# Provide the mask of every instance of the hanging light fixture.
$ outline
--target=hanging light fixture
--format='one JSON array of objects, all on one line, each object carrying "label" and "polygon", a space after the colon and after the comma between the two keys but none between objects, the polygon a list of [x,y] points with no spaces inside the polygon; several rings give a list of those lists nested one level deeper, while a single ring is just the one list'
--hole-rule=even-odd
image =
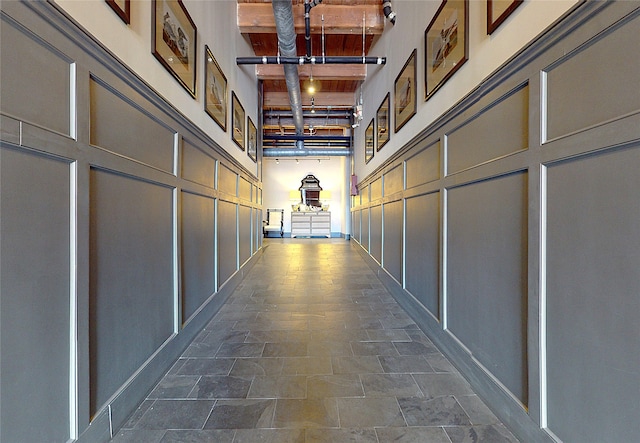
[{"label": "hanging light fixture", "polygon": [[307,84],[307,92],[308,94],[313,96],[315,93],[319,91],[319,86],[320,86],[318,82],[314,81],[313,74],[313,65],[310,65],[310,75],[309,80]]}]

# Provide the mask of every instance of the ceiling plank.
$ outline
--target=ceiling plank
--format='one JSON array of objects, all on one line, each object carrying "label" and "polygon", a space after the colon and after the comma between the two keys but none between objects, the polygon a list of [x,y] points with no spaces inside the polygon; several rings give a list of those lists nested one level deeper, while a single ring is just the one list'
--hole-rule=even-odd
[{"label": "ceiling plank", "polygon": [[[375,5],[329,5],[321,4],[315,7],[310,15],[310,27],[312,33],[321,33],[322,19],[324,15],[324,28],[325,34],[362,34],[362,28],[363,16],[365,20],[365,33],[379,35],[384,31],[384,16],[382,12],[382,3]],[[237,21],[240,32],[244,34],[259,33],[276,33],[275,21],[271,3],[237,3]],[[305,33],[304,18],[304,5],[293,5],[294,15],[294,24],[296,33]]]},{"label": "ceiling plank", "polygon": [[[330,106],[337,108],[343,108],[352,107],[355,102],[355,96],[353,92],[319,92],[314,94],[315,106],[324,107]],[[264,92],[264,102],[263,107],[266,109],[290,109],[290,105],[288,92]],[[310,107],[311,105],[310,95],[306,91],[302,91],[302,105]]]},{"label": "ceiling plank", "polygon": [[[312,68],[311,65],[298,66],[298,71],[299,77],[303,79],[309,78],[312,72],[314,80],[342,80],[365,81],[367,73],[366,65],[314,65]],[[283,65],[256,65],[256,73],[259,79],[266,80],[273,80],[282,79],[284,75]]]}]

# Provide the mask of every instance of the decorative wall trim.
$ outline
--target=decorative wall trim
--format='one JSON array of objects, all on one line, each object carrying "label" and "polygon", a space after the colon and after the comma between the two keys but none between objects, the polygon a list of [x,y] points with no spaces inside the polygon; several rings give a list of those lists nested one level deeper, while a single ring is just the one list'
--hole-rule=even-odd
[{"label": "decorative wall trim", "polygon": [[499,86],[510,80],[517,72],[521,71],[535,59],[539,57],[559,41],[571,34],[574,30],[611,5],[613,2],[602,2],[582,0],[548,28],[538,38],[522,49],[490,75],[479,85],[429,125],[423,129],[366,177],[364,177],[358,185],[358,189],[362,189],[369,182],[372,177],[377,177],[388,165],[396,162],[416,146],[451,122],[490,93]]},{"label": "decorative wall trim", "polygon": [[[262,253],[261,235],[262,185],[255,176],[85,31],[53,2],[4,2],[0,11],[3,37],[11,36],[3,45],[34,60],[54,60],[57,68],[46,73],[51,79],[39,92],[37,113],[18,107],[33,93],[30,84],[41,83],[43,74],[26,72],[30,64],[3,64],[3,72],[21,87],[4,90],[0,122],[0,154],[3,164],[2,190],[3,226],[12,224],[11,245],[3,240],[3,311],[5,294],[17,307],[14,318],[21,325],[5,335],[10,324],[2,324],[3,353],[31,349],[20,365],[27,376],[3,365],[2,392],[3,415],[2,438],[35,441],[108,441],[227,299]],[[131,346],[118,346],[113,331],[135,331]],[[50,123],[51,112],[60,103],[69,104],[66,114]],[[22,412],[34,394],[41,400],[30,416]],[[29,263],[5,279],[5,265]],[[37,383],[26,384],[33,378],[58,387],[44,391]],[[211,266],[194,264],[203,252]],[[204,268],[208,282],[193,281]],[[55,280],[41,291],[33,283]],[[109,368],[109,357],[126,364]],[[143,316],[144,306],[153,306],[153,315]],[[185,211],[185,196],[201,196],[190,201]],[[38,415],[27,428],[20,420],[28,420]],[[224,273],[220,274],[220,261],[225,259]],[[225,201],[222,217],[217,209]],[[51,334],[47,342],[36,338]],[[186,256],[195,258],[186,263],[181,259]],[[190,303],[187,311],[182,307],[185,300]],[[5,178],[5,168],[14,169]],[[202,238],[210,243],[200,248]],[[217,179],[223,170],[223,183]],[[11,191],[12,199],[3,199]]]},{"label": "decorative wall trim", "polygon": [[214,149],[223,159],[252,179],[258,179],[255,175],[230,155],[205,132],[197,126],[169,102],[163,99],[159,93],[126,65],[114,54],[97,40],[76,21],[52,0],[34,2],[23,2],[26,6],[49,23],[59,32],[63,34],[114,75],[124,82],[151,103],[159,110],[175,120],[191,134],[195,136],[202,142]]},{"label": "decorative wall trim", "polygon": [[[640,166],[640,96],[626,87],[637,78],[635,67],[615,71],[616,85],[599,85],[610,77],[595,69],[605,51],[622,61],[637,47],[640,6],[629,2],[581,2],[360,182],[361,195],[353,199],[352,215],[355,246],[404,309],[451,360],[496,415],[521,441],[546,443],[577,438],[590,443],[613,438],[622,441],[633,439],[639,425],[631,418],[620,421],[624,408],[634,401],[627,393],[637,382],[635,375],[609,376],[609,360],[624,366],[640,357],[633,334],[638,326],[626,316],[638,275],[606,279],[623,268],[640,266],[640,258],[628,244],[628,238],[637,237],[638,200],[627,191],[637,188],[637,171]],[[398,264],[395,249],[383,247],[380,261],[380,238],[397,235],[397,220],[387,227],[384,215],[380,224],[377,207],[404,199],[403,229],[404,247]],[[491,343],[499,348],[505,335],[519,334],[525,341],[494,360]],[[439,205],[408,212],[410,199],[439,192]],[[398,192],[384,182],[396,167],[404,167],[404,188]],[[436,266],[439,272],[439,287],[435,289],[430,275],[429,286],[407,272],[429,272]],[[603,312],[616,311],[627,322],[614,331]],[[600,345],[610,360],[585,357],[605,335],[608,341]],[[583,95],[575,81],[586,74],[592,87]],[[460,149],[457,163],[450,167],[451,148]],[[555,137],[547,141],[545,130],[552,119]],[[440,305],[440,320],[433,314],[435,291]],[[512,174],[522,174],[518,181],[496,184]],[[583,104],[562,108],[567,104],[584,102],[600,104],[601,110]],[[601,308],[598,298],[607,291],[607,308]],[[511,265],[497,268],[488,263],[507,260]],[[487,322],[497,312],[508,321]],[[624,257],[616,266],[601,258],[603,254],[613,260]],[[421,259],[421,268],[409,268],[406,264]],[[463,309],[467,302],[477,303],[478,310]],[[499,371],[504,364],[523,371]],[[594,290],[594,278],[607,289]],[[404,270],[402,282],[396,276],[398,267]],[[549,116],[549,101],[557,106]],[[508,114],[512,122],[507,125],[502,116]],[[527,132],[523,145],[519,132]],[[431,312],[421,300],[431,302]],[[615,224],[619,230],[603,228]],[[599,270],[611,267],[606,275]],[[428,253],[415,252],[428,247]],[[548,87],[555,80],[555,91]]]}]

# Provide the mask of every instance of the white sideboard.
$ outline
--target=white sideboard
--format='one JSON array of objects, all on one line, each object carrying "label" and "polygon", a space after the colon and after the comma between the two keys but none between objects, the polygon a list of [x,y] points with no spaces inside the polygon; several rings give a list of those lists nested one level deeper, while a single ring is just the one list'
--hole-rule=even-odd
[{"label": "white sideboard", "polygon": [[309,237],[316,236],[322,236],[331,237],[331,213],[328,211],[307,211],[303,212],[291,212],[291,237],[305,236]]}]

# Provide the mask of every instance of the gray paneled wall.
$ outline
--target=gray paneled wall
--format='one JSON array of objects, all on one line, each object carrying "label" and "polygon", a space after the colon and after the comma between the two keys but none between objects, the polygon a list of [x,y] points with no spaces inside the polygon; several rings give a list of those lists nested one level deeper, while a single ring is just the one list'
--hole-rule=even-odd
[{"label": "gray paneled wall", "polygon": [[352,217],[352,235],[354,239],[358,242],[362,244],[361,233],[361,215],[362,211],[355,211],[351,213]]},{"label": "gray paneled wall", "polygon": [[382,205],[379,204],[370,208],[369,217],[369,252],[374,259],[379,263],[382,263],[382,249],[383,233],[382,229],[383,225],[382,214]]},{"label": "gray paneled wall", "polygon": [[[640,374],[639,336],[640,289],[640,172],[640,141],[627,146],[577,157],[548,165],[546,172],[547,281],[546,296],[549,426],[563,441],[635,441],[640,434],[640,427],[638,423]],[[581,423],[580,427],[571,426],[577,422]]]},{"label": "gray paneled wall", "polygon": [[[7,109],[18,120],[28,121],[68,136],[72,135],[71,120],[71,78],[74,72],[73,59],[46,41],[46,37],[41,37],[30,32],[8,17],[3,17],[1,30],[2,66],[2,88],[0,88],[0,102],[3,110]],[[11,67],[24,66],[19,75],[13,75]]]},{"label": "gray paneled wall", "polygon": [[[353,210],[354,237],[395,296],[475,387],[500,417],[525,442],[557,441],[587,443],[636,441],[640,432],[640,372],[640,296],[640,172],[640,59],[634,56],[640,43],[640,9],[635,2],[586,2],[487,80],[358,185],[364,194]],[[398,171],[402,171],[404,183],[398,191]]]},{"label": "gray paneled wall", "polygon": [[403,258],[405,277],[405,289],[421,303],[434,318],[440,319],[440,196],[438,192],[433,192],[428,194],[417,195],[406,199],[405,220],[405,236],[412,241],[404,242],[405,252]]},{"label": "gray paneled wall", "polygon": [[252,233],[251,214],[252,208],[248,206],[239,206],[239,258],[240,264],[244,264],[251,256],[252,250]]},{"label": "gray paneled wall", "polygon": [[[610,27],[592,43],[587,44],[577,52],[568,54],[543,70],[546,81],[545,97],[547,106],[546,130],[547,140],[553,139],[606,122],[637,111],[640,98],[640,88],[632,86],[634,80],[640,78],[640,60],[632,56],[634,45],[638,43],[638,36],[640,32],[640,21],[633,16]],[[606,63],[594,63],[598,60],[606,60]]]},{"label": "gray paneled wall", "polygon": [[89,312],[91,412],[96,413],[125,382],[174,332],[174,283],[176,278],[173,268],[173,189],[137,178],[92,167],[90,174],[90,191]]},{"label": "gray paneled wall", "polygon": [[456,187],[448,190],[447,219],[447,279],[445,283],[447,288],[446,321],[449,331],[468,348],[469,352],[523,404],[527,406],[527,348],[526,344],[527,270],[527,210],[526,199],[527,177],[525,173],[518,172]]},{"label": "gray paneled wall", "polygon": [[176,131],[157,119],[154,115],[143,111],[140,106],[145,105],[139,97],[124,96],[122,92],[117,90],[112,86],[106,85],[92,76],[90,83],[90,144],[137,161],[169,173],[173,172],[176,144],[175,137]]},{"label": "gray paneled wall", "polygon": [[181,280],[182,286],[182,322],[186,322],[203,304],[210,296],[216,292],[216,267],[215,263],[216,243],[215,232],[212,228],[216,225],[215,210],[215,199],[210,197],[191,193],[183,191],[181,202],[181,248],[182,270]]},{"label": "gray paneled wall", "polygon": [[402,265],[403,231],[403,200],[397,200],[384,204],[383,208],[384,214],[384,225],[383,254],[384,266],[392,277],[401,284],[403,280],[401,263]]},{"label": "gray paneled wall", "polygon": [[529,87],[525,84],[499,98],[484,109],[480,109],[470,120],[446,133],[447,151],[447,159],[446,168],[448,174],[452,174],[488,161],[496,159],[526,148],[528,144],[528,107]]},{"label": "gray paneled wall", "polygon": [[369,247],[370,243],[369,241],[370,235],[370,211],[368,207],[360,211],[361,217],[361,244],[365,250],[369,251]]},{"label": "gray paneled wall", "polygon": [[217,310],[240,280],[240,265],[250,266],[261,245],[261,183],[201,131],[73,24],[50,2],[1,2],[1,23],[0,208],[1,214],[0,331],[2,354],[0,364],[0,442],[28,442],[107,441]]},{"label": "gray paneled wall", "polygon": [[71,313],[69,307],[75,301],[71,289],[70,257],[71,209],[70,195],[73,169],[68,161],[35,152],[3,146],[0,152],[0,212],[2,217],[0,225],[2,265],[0,269],[0,346],[2,353],[0,364],[1,382],[1,440],[8,442],[27,441],[21,431],[30,428],[29,441],[65,441],[69,438],[70,404],[69,390],[71,341]]},{"label": "gray paneled wall", "polygon": [[218,215],[218,252],[219,256],[218,265],[218,273],[221,284],[223,284],[238,270],[238,258],[239,254],[238,247],[238,209],[236,204],[228,201],[218,200],[218,207],[217,211]]}]

